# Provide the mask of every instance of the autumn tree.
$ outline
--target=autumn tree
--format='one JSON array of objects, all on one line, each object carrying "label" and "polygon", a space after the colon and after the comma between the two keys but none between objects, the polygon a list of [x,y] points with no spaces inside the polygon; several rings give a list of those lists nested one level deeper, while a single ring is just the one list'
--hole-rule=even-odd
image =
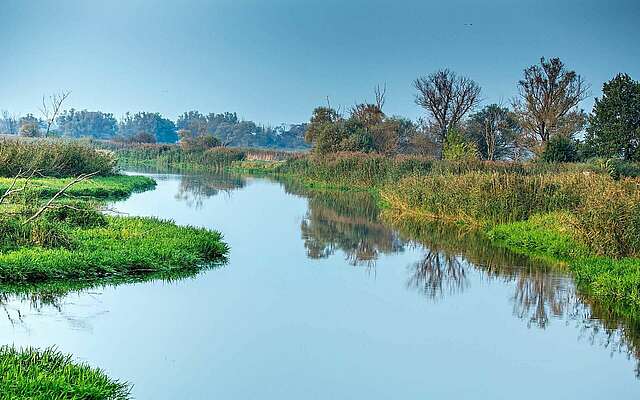
[{"label": "autumn tree", "polygon": [[543,56],[540,61],[540,65],[534,65],[524,70],[524,78],[518,82],[518,95],[513,103],[514,109],[525,134],[535,143],[543,147],[553,135],[560,134],[571,136],[584,127],[584,113],[577,109],[578,104],[589,96],[589,86],[580,75],[574,71],[566,69],[560,58],[552,58],[547,61]]}]

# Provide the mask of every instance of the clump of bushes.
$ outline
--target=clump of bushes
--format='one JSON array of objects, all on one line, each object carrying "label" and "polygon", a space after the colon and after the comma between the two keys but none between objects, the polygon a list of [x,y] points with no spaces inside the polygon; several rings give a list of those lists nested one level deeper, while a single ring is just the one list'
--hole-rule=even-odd
[{"label": "clump of bushes", "polygon": [[84,363],[74,363],[70,356],[63,354],[52,348],[38,350],[33,348],[17,349],[11,346],[2,346],[0,350],[0,391],[2,399],[26,399],[39,400],[62,399],[98,399],[125,400],[130,398],[131,386],[127,383],[108,378],[100,369],[91,367]]},{"label": "clump of bushes", "polygon": [[48,140],[2,139],[0,143],[0,176],[9,177],[15,176],[20,172],[24,173],[28,171],[37,170],[39,174],[52,177],[65,177],[76,176],[81,174],[98,172],[98,175],[106,176],[114,174],[117,160],[113,152],[98,150],[74,141]]}]

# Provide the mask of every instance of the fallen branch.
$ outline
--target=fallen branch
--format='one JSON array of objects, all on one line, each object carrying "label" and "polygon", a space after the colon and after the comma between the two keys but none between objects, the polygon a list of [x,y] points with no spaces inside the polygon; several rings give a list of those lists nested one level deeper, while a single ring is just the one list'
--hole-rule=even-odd
[{"label": "fallen branch", "polygon": [[51,206],[57,198],[64,194],[66,190],[67,190],[74,185],[87,179],[89,179],[98,174],[100,171],[95,172],[86,174],[82,174],[77,177],[66,185],[61,189],[52,197],[34,214],[23,223],[26,224],[31,222],[36,219],[44,212],[48,209],[53,207]]}]

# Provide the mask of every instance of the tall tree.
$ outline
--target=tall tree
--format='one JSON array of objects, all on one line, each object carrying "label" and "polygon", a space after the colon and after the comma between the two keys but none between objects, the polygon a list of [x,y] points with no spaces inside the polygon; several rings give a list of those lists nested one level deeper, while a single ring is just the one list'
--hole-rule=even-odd
[{"label": "tall tree", "polygon": [[459,125],[465,115],[480,103],[481,88],[477,83],[469,78],[463,76],[459,76],[454,72],[444,68],[427,76],[416,79],[414,83],[417,93],[415,103],[425,109],[429,117],[433,122],[439,132],[439,139],[442,144],[449,130]]},{"label": "tall tree", "polygon": [[548,61],[543,57],[540,61],[540,65],[534,65],[524,70],[524,78],[518,82],[519,95],[514,101],[514,109],[525,132],[531,140],[543,145],[549,140],[551,136],[558,133],[572,135],[584,126],[584,119],[579,119],[583,114],[577,108],[578,104],[589,96],[589,85],[575,71],[567,70],[559,58],[552,58]]},{"label": "tall tree", "polygon": [[118,134],[126,138],[130,138],[142,132],[148,133],[154,135],[157,142],[166,143],[175,143],[178,139],[175,124],[170,120],[163,117],[160,113],[143,112],[139,112],[135,114],[126,113],[124,117],[119,123]]},{"label": "tall tree", "polygon": [[492,104],[471,115],[466,125],[466,135],[478,145],[478,149],[484,159],[489,160],[493,160],[507,158],[512,158],[520,133],[520,129],[515,115],[508,109],[496,104]]},{"label": "tall tree", "polygon": [[609,157],[621,157],[627,160],[640,161],[640,82],[633,80],[628,74],[618,74],[616,77],[603,85],[603,95],[601,99],[596,98],[592,113],[589,117],[589,126],[587,130],[586,143],[595,155]]},{"label": "tall tree", "polygon": [[110,139],[117,133],[117,121],[111,113],[105,113],[98,111],[77,110],[73,109],[64,112],[57,118],[56,122],[59,130],[64,136],[73,137],[85,137],[87,136],[104,139]]}]

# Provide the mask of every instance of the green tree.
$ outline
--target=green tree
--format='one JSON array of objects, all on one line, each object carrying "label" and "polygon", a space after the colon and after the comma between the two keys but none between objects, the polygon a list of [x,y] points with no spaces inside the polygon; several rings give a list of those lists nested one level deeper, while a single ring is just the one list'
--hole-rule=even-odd
[{"label": "green tree", "polygon": [[139,112],[135,114],[126,113],[118,127],[118,133],[125,138],[130,138],[141,132],[149,133],[155,136],[157,142],[164,143],[175,143],[178,139],[175,125],[171,120],[164,118],[159,113],[143,112]]},{"label": "green tree", "polygon": [[58,128],[62,135],[75,138],[80,137],[93,137],[103,139],[109,139],[116,135],[118,125],[116,120],[112,114],[99,111],[76,110],[72,108],[58,116],[56,121]]},{"label": "green tree", "polygon": [[518,140],[521,134],[521,130],[517,121],[517,117],[509,109],[502,107],[497,104],[492,104],[471,115],[465,126],[466,136],[478,145],[478,150],[483,158],[487,160],[492,160],[508,158],[512,158],[513,153],[518,144]]},{"label": "green tree", "polygon": [[620,157],[626,160],[640,161],[640,82],[633,80],[628,74],[618,74],[616,77],[603,85],[603,95],[601,99],[596,98],[592,113],[589,117],[589,125],[587,129],[586,143],[591,153],[605,157]]}]

